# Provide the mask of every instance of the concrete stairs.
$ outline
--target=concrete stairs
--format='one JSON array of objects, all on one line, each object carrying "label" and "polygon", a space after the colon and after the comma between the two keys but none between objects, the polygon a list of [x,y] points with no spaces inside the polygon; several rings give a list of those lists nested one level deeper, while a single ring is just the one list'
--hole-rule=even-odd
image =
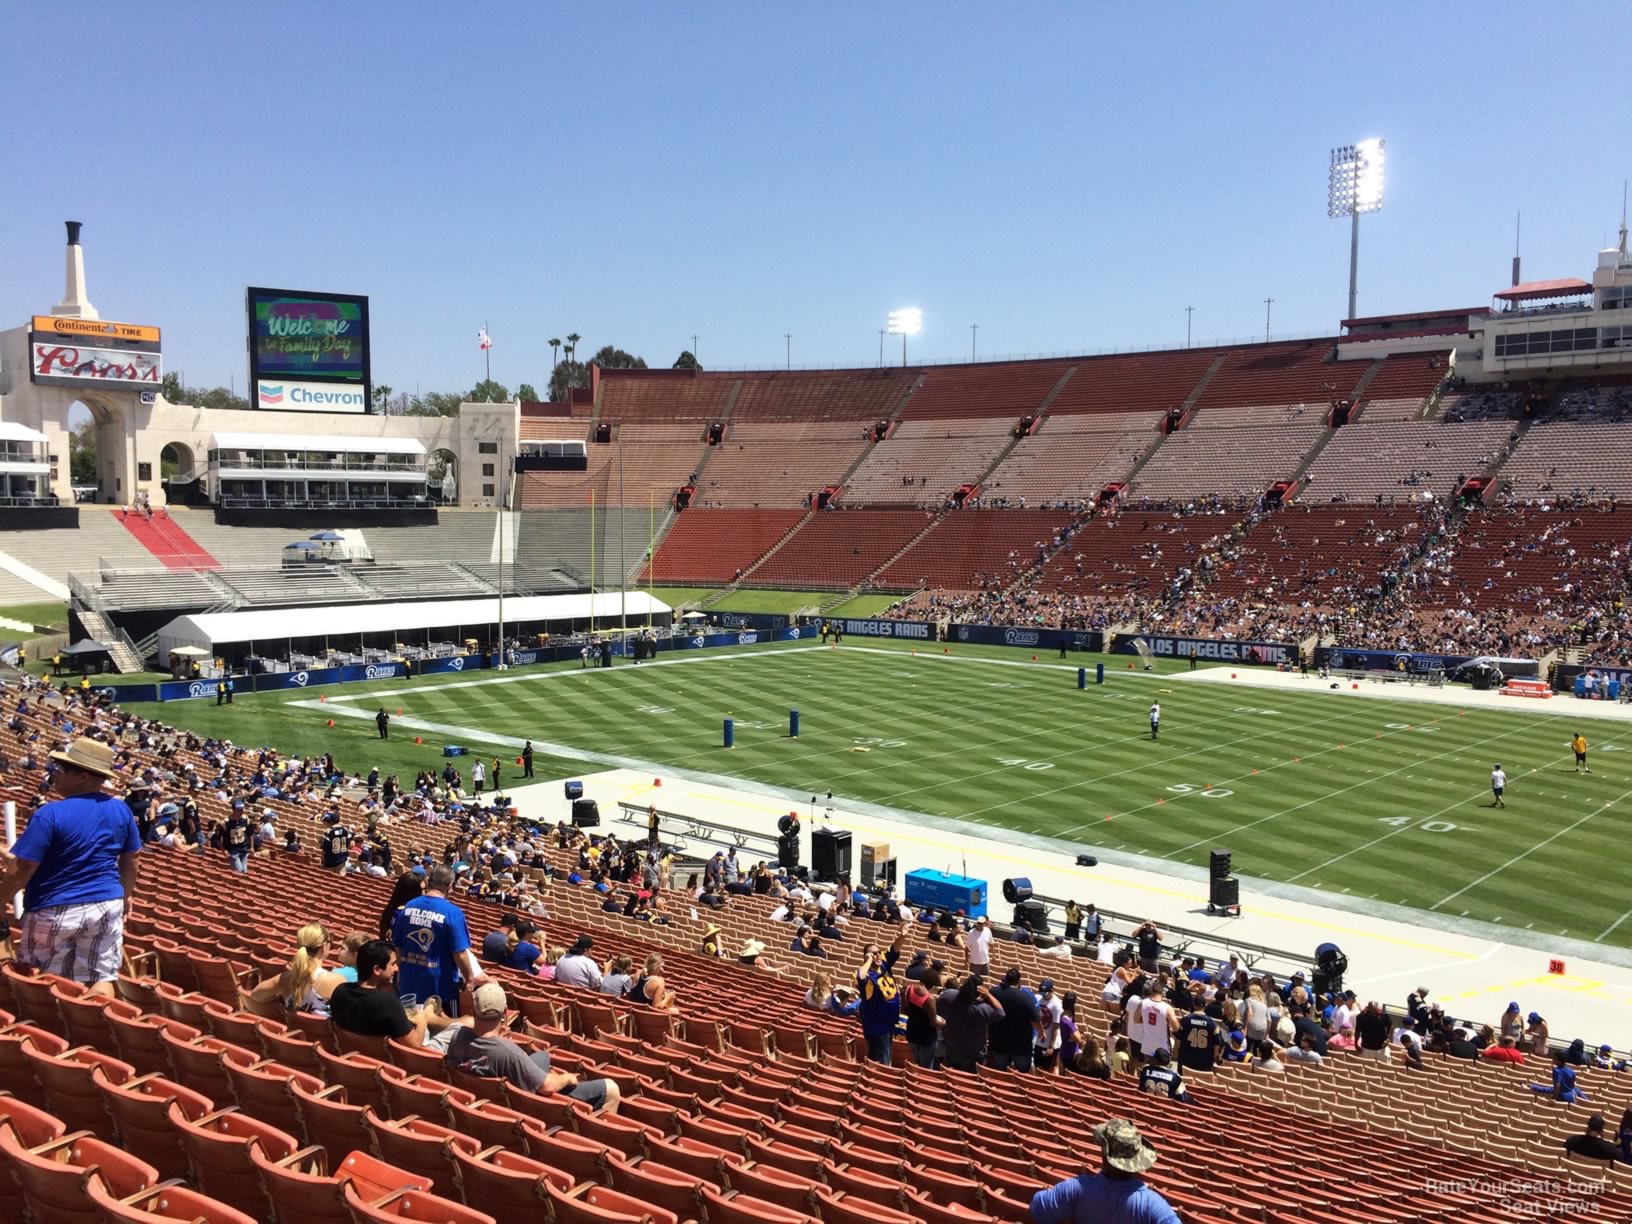
[{"label": "concrete stairs", "polygon": [[[742,581],[749,579],[755,570],[784,547],[792,537],[808,523],[819,511],[812,510],[802,517],[769,549],[744,570]],[[709,605],[713,604],[741,584],[737,583],[725,588],[704,603]]]},{"label": "concrete stairs", "polygon": [[130,674],[145,670],[143,660],[135,646],[124,632],[111,624],[102,613],[88,608],[79,610],[79,619],[89,636],[109,647],[110,655],[120,674]]}]

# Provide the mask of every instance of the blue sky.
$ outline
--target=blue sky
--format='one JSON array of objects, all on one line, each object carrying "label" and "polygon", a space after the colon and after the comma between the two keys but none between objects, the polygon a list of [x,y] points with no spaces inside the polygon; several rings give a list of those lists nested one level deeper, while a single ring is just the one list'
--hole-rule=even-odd
[{"label": "blue sky", "polygon": [[62,220],[83,220],[92,300],[105,317],[163,326],[167,365],[195,384],[245,383],[243,293],[246,284],[369,294],[372,300],[374,379],[401,389],[466,390],[482,375],[475,330],[489,322],[499,381],[546,383],[550,337],[580,332],[584,354],[609,341],[665,366],[696,336],[705,366],[781,366],[790,331],[794,365],[875,364],[885,312],[909,304],[925,311],[911,357],[967,358],[974,322],[982,357],[1182,343],[1189,304],[1197,341],[1262,335],[1267,296],[1275,334],[1331,333],[1346,306],[1347,226],[1324,216],[1329,147],[1378,134],[1389,140],[1387,205],[1362,225],[1361,314],[1480,304],[1507,281],[1516,210],[1524,211],[1525,277],[1582,276],[1618,223],[1629,146],[1610,120],[1620,88],[1595,57],[1625,31],[1624,3],[1302,5],[878,4],[10,4],[1,25],[0,326],[16,326],[60,297]]}]

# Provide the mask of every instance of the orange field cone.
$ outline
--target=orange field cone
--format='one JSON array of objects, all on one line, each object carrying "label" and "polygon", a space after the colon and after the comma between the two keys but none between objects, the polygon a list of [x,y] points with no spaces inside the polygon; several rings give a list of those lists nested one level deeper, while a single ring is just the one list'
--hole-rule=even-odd
[{"label": "orange field cone", "polygon": [[1257,775],[1259,771],[1257,771],[1259,770],[1255,768],[1251,771],[1253,775]]},{"label": "orange field cone", "polygon": [[403,712],[403,708],[399,707],[396,712],[397,716],[402,716]]},{"label": "orange field cone", "polygon": [[1038,657],[1034,654],[1035,655],[1031,656],[1031,661],[1037,661]]},{"label": "orange field cone", "polygon": [[1132,662],[1127,663],[1127,670],[1133,670],[1134,666]]},{"label": "orange field cone", "polygon": [[660,788],[662,784],[661,782],[661,778],[654,778],[652,784],[654,788]]},{"label": "orange field cone", "polygon": [[522,757],[517,757],[515,762],[518,767],[524,765],[524,761]]},{"label": "orange field cone", "polygon": [[1165,798],[1159,797],[1158,796],[1157,803],[1161,805],[1165,804]]},{"label": "orange field cone", "polygon": [[1231,679],[1233,680],[1238,678],[1237,673],[1231,673]]},{"label": "orange field cone", "polygon": [[1358,683],[1354,683],[1350,686],[1354,691],[1358,691],[1359,687]]},{"label": "orange field cone", "polygon": [[1113,819],[1112,815],[1109,813],[1107,813],[1104,818],[1107,822]]},{"label": "orange field cone", "polygon": [[422,737],[416,736],[414,740],[414,744],[418,745],[422,743]]},{"label": "orange field cone", "polygon": [[334,725],[334,720],[330,718],[327,722],[327,727],[332,728]]},{"label": "orange field cone", "polygon": [[321,693],[318,698],[321,704],[326,701],[326,697]]}]

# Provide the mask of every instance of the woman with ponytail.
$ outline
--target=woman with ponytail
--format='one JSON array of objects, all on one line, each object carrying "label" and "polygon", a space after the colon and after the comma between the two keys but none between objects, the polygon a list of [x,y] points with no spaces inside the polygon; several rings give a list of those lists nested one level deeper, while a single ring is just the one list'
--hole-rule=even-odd
[{"label": "woman with ponytail", "polygon": [[246,1005],[259,1013],[275,1003],[288,1010],[324,1015],[328,1014],[328,1000],[335,987],[345,980],[342,975],[327,968],[323,961],[330,940],[326,929],[319,923],[310,923],[300,929],[296,937],[297,947],[287,969],[277,976],[265,979],[245,995]]}]

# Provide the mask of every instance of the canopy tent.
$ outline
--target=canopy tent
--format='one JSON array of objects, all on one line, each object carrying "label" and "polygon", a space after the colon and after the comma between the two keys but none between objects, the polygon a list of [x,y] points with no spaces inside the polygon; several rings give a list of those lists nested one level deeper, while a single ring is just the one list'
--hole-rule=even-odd
[{"label": "canopy tent", "polygon": [[66,657],[82,655],[109,654],[111,649],[106,645],[92,638],[85,638],[56,652]]},{"label": "canopy tent", "polygon": [[[288,641],[316,639],[358,639],[365,635],[410,634],[426,630],[459,627],[471,629],[498,625],[500,600],[487,599],[389,603],[364,603],[215,613],[198,613],[176,617],[157,631],[157,649],[161,659],[179,647],[196,646],[217,655],[222,647],[255,643],[276,647]],[[670,614],[670,606],[642,591],[508,598],[503,601],[506,625],[594,619],[608,629],[623,616],[631,619]]]},{"label": "canopy tent", "polygon": [[1516,302],[1578,296],[1593,293],[1593,287],[1589,282],[1574,278],[1564,278],[1523,283],[1497,292],[1493,296],[1499,301]]},{"label": "canopy tent", "polygon": [[81,674],[93,671],[99,672],[112,667],[111,652],[108,646],[92,638],[85,638],[58,651],[67,666],[72,670]]},{"label": "canopy tent", "polygon": [[0,442],[9,441],[23,442],[46,443],[48,440],[45,434],[16,422],[0,422]]}]

